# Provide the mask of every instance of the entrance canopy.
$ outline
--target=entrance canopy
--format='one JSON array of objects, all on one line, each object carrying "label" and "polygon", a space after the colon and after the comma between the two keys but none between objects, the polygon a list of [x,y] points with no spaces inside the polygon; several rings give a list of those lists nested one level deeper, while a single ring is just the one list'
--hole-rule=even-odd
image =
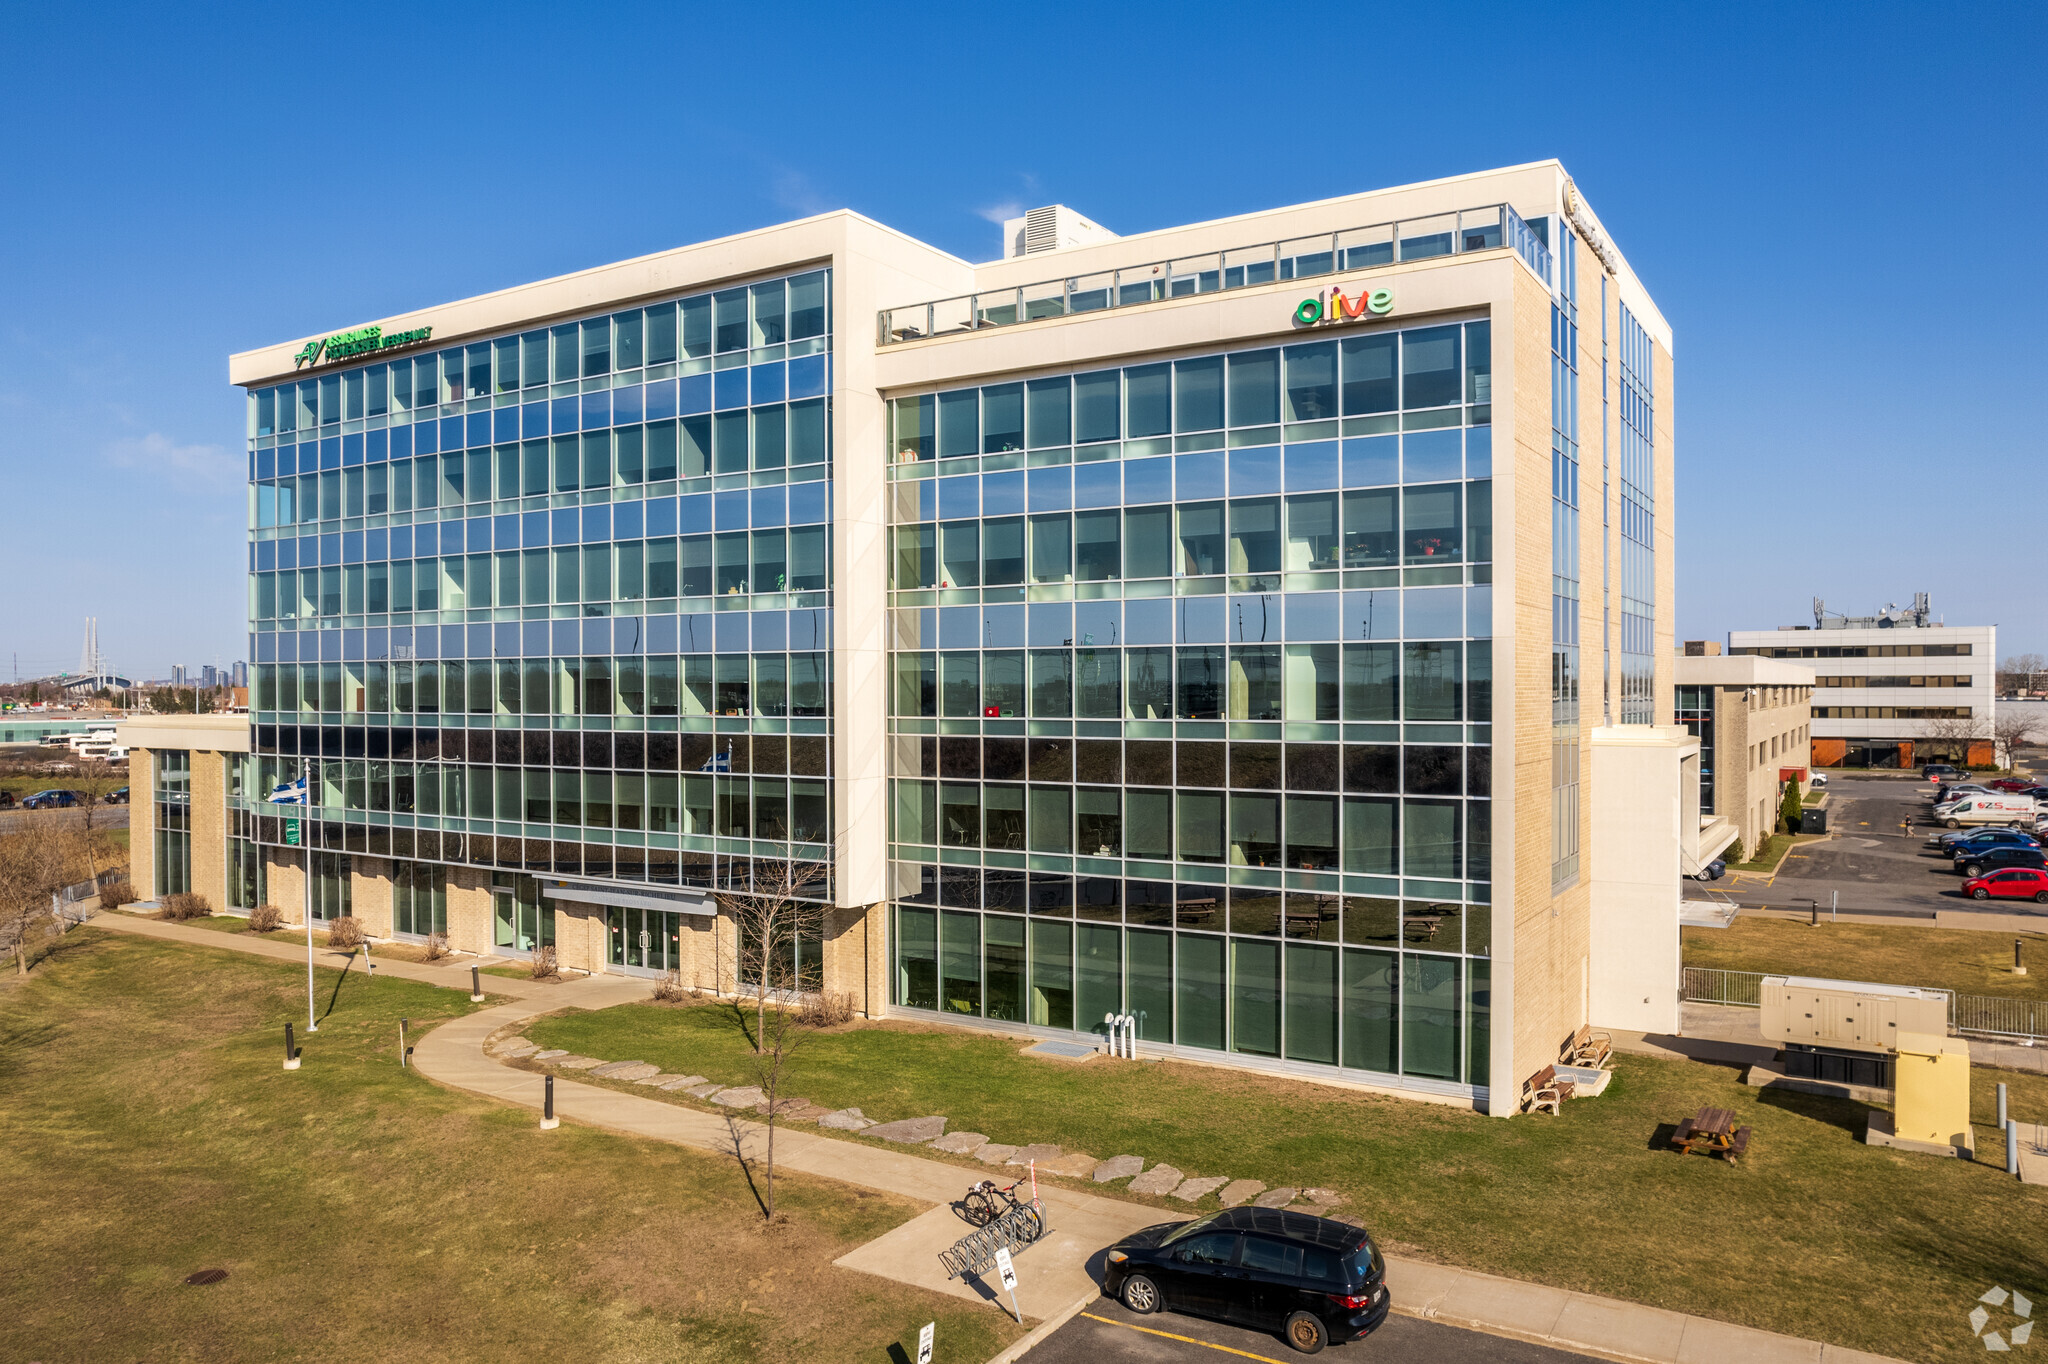
[{"label": "entrance canopy", "polygon": [[644,884],[543,877],[539,879],[542,896],[552,900],[565,900],[591,904],[645,909],[701,915],[716,915],[716,906],[709,896],[699,891],[662,888]]}]

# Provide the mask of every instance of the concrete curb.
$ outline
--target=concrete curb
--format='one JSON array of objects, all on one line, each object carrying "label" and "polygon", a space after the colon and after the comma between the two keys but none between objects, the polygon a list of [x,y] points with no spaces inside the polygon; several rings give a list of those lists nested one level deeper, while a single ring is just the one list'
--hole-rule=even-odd
[{"label": "concrete curb", "polygon": [[988,1364],[1013,1364],[1101,1297],[1099,1293],[1083,1296],[1054,1316],[1046,1319],[1037,1327],[988,1361]]}]

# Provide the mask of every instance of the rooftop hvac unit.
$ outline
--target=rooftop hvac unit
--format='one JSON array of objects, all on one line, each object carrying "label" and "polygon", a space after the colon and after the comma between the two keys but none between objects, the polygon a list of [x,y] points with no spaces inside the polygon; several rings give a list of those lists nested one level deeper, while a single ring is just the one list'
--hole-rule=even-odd
[{"label": "rooftop hvac unit", "polygon": [[1007,219],[1003,225],[1004,257],[1008,259],[1055,251],[1074,246],[1118,239],[1116,234],[1090,221],[1063,205],[1051,205],[1030,209],[1022,217]]}]

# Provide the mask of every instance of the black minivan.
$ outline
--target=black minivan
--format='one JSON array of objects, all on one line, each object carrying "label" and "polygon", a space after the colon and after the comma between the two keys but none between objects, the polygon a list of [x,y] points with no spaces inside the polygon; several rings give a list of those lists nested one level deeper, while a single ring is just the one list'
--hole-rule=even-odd
[{"label": "black minivan", "polygon": [[1355,1225],[1278,1209],[1236,1207],[1185,1223],[1164,1224],[1140,1230],[1109,1248],[1103,1291],[1140,1315],[1164,1308],[1221,1319],[1253,1329],[1277,1331],[1293,1348],[1305,1353],[1319,1352],[1327,1343],[1361,1339],[1379,1326],[1390,1310],[1382,1259],[1367,1232]]}]

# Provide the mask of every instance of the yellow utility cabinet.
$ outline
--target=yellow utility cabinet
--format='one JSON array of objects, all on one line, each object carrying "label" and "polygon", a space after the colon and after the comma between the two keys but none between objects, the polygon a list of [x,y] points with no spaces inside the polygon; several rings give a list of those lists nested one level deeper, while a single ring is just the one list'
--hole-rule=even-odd
[{"label": "yellow utility cabinet", "polygon": [[1895,1104],[1893,1114],[1872,1113],[1866,1140],[1871,1144],[1969,1158],[1974,1156],[1974,1136],[1970,1122],[1970,1055],[1965,1040],[1930,1033],[1898,1032],[1894,1084]]}]

